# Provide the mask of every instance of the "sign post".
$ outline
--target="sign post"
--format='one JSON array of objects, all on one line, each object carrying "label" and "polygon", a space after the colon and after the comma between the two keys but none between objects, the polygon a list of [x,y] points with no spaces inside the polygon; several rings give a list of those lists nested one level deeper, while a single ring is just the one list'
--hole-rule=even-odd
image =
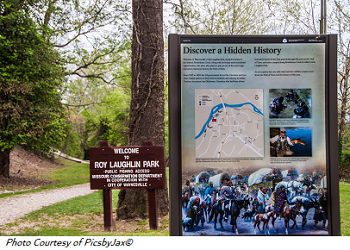
[{"label": "sign post", "polygon": [[110,189],[104,189],[103,192],[103,198],[104,216],[104,230],[107,231],[113,231],[113,215],[112,196],[112,190]]},{"label": "sign post", "polygon": [[166,189],[166,183],[164,146],[154,146],[153,141],[146,141],[144,146],[116,147],[111,147],[107,141],[101,141],[101,147],[96,147],[90,148],[90,189],[103,189],[104,211],[104,222],[106,231],[112,231],[113,225],[112,189],[147,189],[148,196],[149,218],[150,229],[158,229],[157,222],[158,218],[157,213],[157,202],[156,189]]}]

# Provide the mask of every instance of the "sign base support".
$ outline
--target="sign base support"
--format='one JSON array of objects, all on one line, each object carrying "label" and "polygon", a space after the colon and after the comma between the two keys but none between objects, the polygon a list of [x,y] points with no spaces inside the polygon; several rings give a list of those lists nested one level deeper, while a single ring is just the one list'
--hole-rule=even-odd
[{"label": "sign base support", "polygon": [[103,190],[103,198],[104,216],[104,230],[107,231],[113,231],[113,213],[112,194],[112,190],[110,189],[106,189],[108,190]]},{"label": "sign base support", "polygon": [[149,226],[151,230],[158,230],[158,215],[157,200],[157,196],[156,189],[147,189],[148,201],[149,222]]}]

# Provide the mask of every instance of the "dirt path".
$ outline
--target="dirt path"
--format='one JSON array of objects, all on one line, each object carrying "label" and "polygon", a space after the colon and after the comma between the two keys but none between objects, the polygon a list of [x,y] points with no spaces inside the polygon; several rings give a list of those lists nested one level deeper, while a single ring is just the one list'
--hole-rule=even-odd
[{"label": "dirt path", "polygon": [[5,224],[14,222],[18,219],[31,212],[39,209],[45,206],[48,206],[58,202],[68,200],[68,199],[93,193],[96,190],[90,190],[90,183],[86,183],[69,187],[59,188],[35,193],[19,195],[0,199],[0,225],[5,225]]}]

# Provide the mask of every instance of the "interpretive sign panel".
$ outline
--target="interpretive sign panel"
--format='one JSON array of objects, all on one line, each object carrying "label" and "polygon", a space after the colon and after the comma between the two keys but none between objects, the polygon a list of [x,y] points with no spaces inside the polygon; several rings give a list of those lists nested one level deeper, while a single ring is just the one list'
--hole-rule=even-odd
[{"label": "interpretive sign panel", "polygon": [[[338,162],[336,132],[336,66],[336,36],[207,36],[171,35],[169,52],[170,148],[170,167],[171,195],[177,199],[172,208],[182,218],[178,224],[171,218],[174,225],[172,235],[179,235],[284,234],[334,235],[339,234],[339,216],[338,191],[336,186]],[[290,221],[290,226],[286,226],[285,220]]]},{"label": "interpretive sign panel", "polygon": [[102,146],[100,147],[90,148],[90,177],[91,189],[162,189],[166,188],[166,178],[164,152],[164,146],[143,146],[137,147],[133,146],[127,147],[118,147]]}]

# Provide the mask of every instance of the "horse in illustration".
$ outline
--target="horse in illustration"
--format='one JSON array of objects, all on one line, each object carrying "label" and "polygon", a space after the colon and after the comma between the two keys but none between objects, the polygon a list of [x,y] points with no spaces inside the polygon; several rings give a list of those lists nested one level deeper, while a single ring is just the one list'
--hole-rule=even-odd
[{"label": "horse in illustration", "polygon": [[[285,227],[285,233],[288,234],[289,222],[291,220],[293,221],[293,225],[289,228],[292,230],[296,225],[297,227],[296,220],[296,216],[301,213],[300,212],[302,205],[301,201],[297,199],[295,205],[292,206],[287,203],[286,202],[281,216],[283,219],[284,217]],[[276,218],[273,217],[272,221],[272,225],[275,227],[274,225]]]},{"label": "horse in illustration", "polygon": [[269,221],[272,216],[273,218],[274,212],[275,211],[269,211],[269,212],[262,214],[256,214],[253,219],[254,227],[254,231],[256,235],[256,233],[255,228],[257,227],[260,233],[261,231],[260,227],[259,227],[261,222],[263,223],[263,227],[262,229],[264,230],[266,226],[267,232],[269,235]]},{"label": "horse in illustration", "polygon": [[209,219],[209,223],[214,217],[214,229],[217,229],[216,224],[218,220],[220,224],[222,230],[224,230],[224,228],[222,222],[225,216],[225,213],[227,216],[228,212],[228,203],[231,201],[225,200],[220,200],[214,204],[211,210],[210,216]]},{"label": "horse in illustration", "polygon": [[304,231],[307,221],[307,215],[309,211],[311,208],[315,208],[315,210],[319,209],[320,207],[320,203],[315,199],[305,199],[302,201],[302,205],[304,209],[300,213],[303,219],[302,220],[302,228]]},{"label": "horse in illustration", "polygon": [[238,234],[237,223],[237,218],[239,218],[240,212],[243,207],[246,210],[248,210],[248,207],[250,204],[249,200],[232,200],[231,202],[230,211],[231,219],[230,223],[232,226],[232,232],[236,232],[236,234]]},{"label": "horse in illustration", "polygon": [[319,208],[315,208],[315,211],[313,219],[314,219],[314,228],[316,231],[316,225],[317,227],[318,223],[322,221],[323,223],[322,229],[325,230],[326,230],[326,226],[327,218],[326,212],[322,206],[317,207]]}]

